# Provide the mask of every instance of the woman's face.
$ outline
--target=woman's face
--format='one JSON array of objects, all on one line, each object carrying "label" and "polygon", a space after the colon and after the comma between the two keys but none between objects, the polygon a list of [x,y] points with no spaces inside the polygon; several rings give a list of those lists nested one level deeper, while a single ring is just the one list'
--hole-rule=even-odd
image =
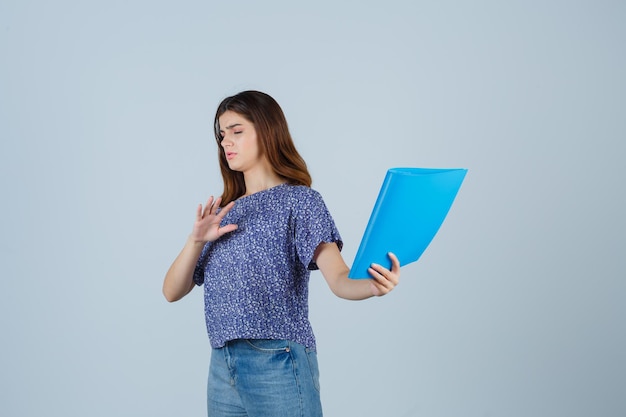
[{"label": "woman's face", "polygon": [[263,160],[258,144],[256,132],[254,125],[245,118],[239,114],[229,110],[225,112],[218,118],[222,139],[220,143],[225,154],[230,169],[244,173],[260,165]]}]

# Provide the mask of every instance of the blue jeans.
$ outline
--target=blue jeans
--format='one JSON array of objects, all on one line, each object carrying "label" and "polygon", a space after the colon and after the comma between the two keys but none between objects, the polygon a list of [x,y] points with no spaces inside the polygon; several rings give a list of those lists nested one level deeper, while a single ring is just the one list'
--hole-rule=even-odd
[{"label": "blue jeans", "polygon": [[229,342],[222,348],[212,350],[207,391],[208,417],[321,417],[322,413],[320,398],[319,375],[316,352],[296,343],[285,340],[242,339]]}]

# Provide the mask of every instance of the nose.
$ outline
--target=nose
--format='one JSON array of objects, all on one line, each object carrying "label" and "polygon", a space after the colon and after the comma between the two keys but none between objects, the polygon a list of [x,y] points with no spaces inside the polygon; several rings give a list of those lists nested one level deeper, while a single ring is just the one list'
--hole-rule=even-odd
[{"label": "nose", "polygon": [[223,138],[220,143],[220,145],[224,148],[233,144],[232,140],[230,139],[228,134],[225,134]]}]

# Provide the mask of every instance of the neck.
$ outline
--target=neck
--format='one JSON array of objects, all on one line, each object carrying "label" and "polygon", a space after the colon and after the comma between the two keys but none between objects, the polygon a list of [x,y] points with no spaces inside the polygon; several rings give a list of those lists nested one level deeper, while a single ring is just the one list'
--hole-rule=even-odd
[{"label": "neck", "polygon": [[250,195],[260,191],[266,190],[273,187],[285,182],[285,180],[277,175],[271,170],[264,170],[261,172],[257,171],[253,172],[244,172],[244,178],[246,189],[245,195]]}]

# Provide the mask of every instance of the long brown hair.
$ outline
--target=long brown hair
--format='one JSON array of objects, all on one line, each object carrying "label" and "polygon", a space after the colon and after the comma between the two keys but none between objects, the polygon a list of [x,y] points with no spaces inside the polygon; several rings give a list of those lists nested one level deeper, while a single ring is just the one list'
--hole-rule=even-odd
[{"label": "long brown hair", "polygon": [[255,129],[260,149],[262,155],[266,156],[275,173],[289,184],[311,186],[312,180],[305,162],[296,149],[288,128],[287,121],[279,104],[270,95],[257,91],[244,91],[223,100],[217,108],[214,123],[214,131],[218,149],[218,157],[224,185],[221,204],[225,205],[243,195],[246,191],[243,173],[231,170],[228,165],[224,150],[221,145],[222,137],[220,133],[219,117],[227,111],[232,111],[240,115],[253,124]]}]

